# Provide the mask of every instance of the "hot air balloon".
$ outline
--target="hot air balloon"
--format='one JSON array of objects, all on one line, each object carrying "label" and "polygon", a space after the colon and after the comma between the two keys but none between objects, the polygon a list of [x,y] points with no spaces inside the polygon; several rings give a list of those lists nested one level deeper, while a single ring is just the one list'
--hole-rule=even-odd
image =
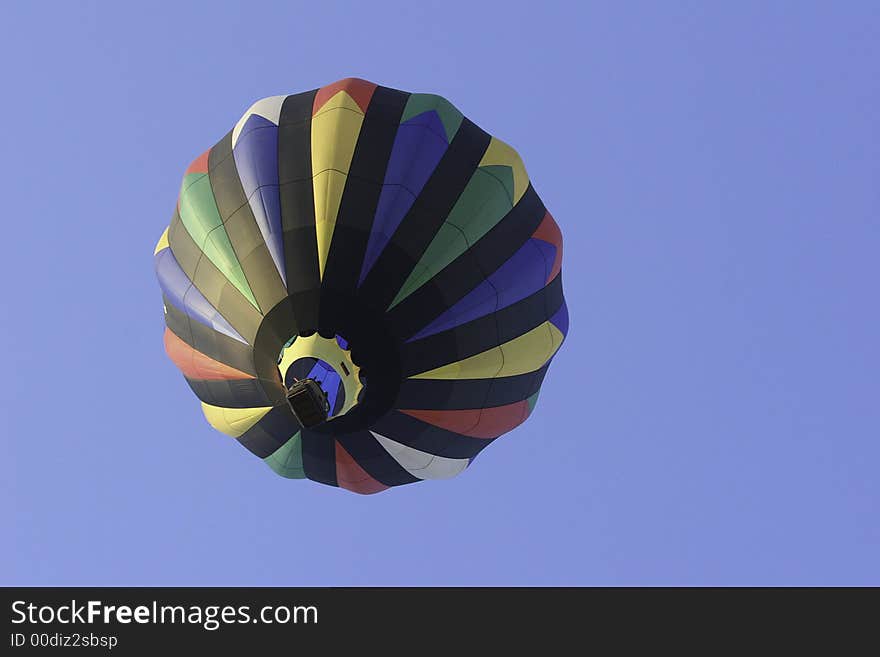
[{"label": "hot air balloon", "polygon": [[569,328],[561,281],[561,231],[533,188],[520,158],[510,146],[485,132],[439,95],[403,92],[351,77],[305,93],[264,98],[254,103],[218,143],[195,159],[185,171],[174,216],[156,246],[154,260],[165,309],[164,348],[201,403],[207,422],[235,439],[282,477],[303,478],[365,494],[427,479],[449,478],[463,471],[488,444],[525,421],[534,408],[545,375]]}]

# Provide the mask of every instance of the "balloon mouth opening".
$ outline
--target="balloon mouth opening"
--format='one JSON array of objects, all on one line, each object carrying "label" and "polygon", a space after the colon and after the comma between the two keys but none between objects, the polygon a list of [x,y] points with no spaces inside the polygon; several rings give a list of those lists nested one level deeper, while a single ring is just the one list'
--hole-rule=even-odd
[{"label": "balloon mouth opening", "polygon": [[[310,430],[320,434],[333,435],[356,433],[371,428],[395,407],[404,377],[401,365],[401,341],[387,321],[383,311],[367,305],[355,295],[329,295],[323,310],[328,314],[331,306],[340,309],[336,316],[318,321],[320,315],[313,309],[316,293],[310,292],[297,299],[303,307],[298,314],[294,312],[296,306],[289,300],[283,300],[264,315],[253,343],[254,363],[259,379],[266,382],[263,387],[273,404],[287,404],[286,396],[293,381],[291,377],[299,379],[314,378],[329,397],[335,388],[337,394],[328,413],[328,418]],[[350,387],[333,385],[337,378]]]},{"label": "balloon mouth opening", "polygon": [[285,387],[286,395],[293,410],[304,426],[313,427],[346,414],[358,404],[363,396],[366,382],[363,373],[352,357],[348,342],[343,336],[336,334],[329,338],[316,333],[305,335],[295,335],[284,343],[277,358],[278,370]]}]

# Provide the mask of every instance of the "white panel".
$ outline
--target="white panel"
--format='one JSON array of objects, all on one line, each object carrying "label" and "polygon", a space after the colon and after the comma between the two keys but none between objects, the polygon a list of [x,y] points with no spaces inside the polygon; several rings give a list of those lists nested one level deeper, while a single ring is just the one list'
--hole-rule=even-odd
[{"label": "white panel", "polygon": [[254,103],[242,116],[237,123],[233,130],[232,137],[232,146],[234,149],[241,131],[248,118],[253,114],[257,114],[278,125],[282,105],[287,95],[279,95],[261,99]]},{"label": "white panel", "polygon": [[371,431],[371,433],[389,454],[406,470],[412,475],[421,479],[441,479],[454,477],[465,469],[469,463],[469,459],[461,459],[451,458],[435,455],[404,445],[384,436]]}]

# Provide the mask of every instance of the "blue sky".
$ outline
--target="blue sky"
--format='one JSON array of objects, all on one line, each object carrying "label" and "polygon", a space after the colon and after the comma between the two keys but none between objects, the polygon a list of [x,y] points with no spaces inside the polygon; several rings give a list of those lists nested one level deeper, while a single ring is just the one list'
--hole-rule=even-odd
[{"label": "blue sky", "polygon": [[[880,315],[876,289],[880,274],[880,127],[880,9],[875,2],[584,2],[472,2],[22,3],[4,10],[8,32],[2,41],[4,152],[0,167],[5,196],[0,404],[0,583],[40,585],[613,585],[880,584]],[[457,479],[408,486],[365,497],[311,483],[285,480],[204,422],[194,397],[163,351],[161,297],[153,274],[152,249],[172,213],[181,175],[190,160],[218,140],[257,97],[308,90],[350,75],[388,86],[442,94],[485,129],[516,147],[565,237],[564,282],[572,327],[530,420],[493,445]]]}]

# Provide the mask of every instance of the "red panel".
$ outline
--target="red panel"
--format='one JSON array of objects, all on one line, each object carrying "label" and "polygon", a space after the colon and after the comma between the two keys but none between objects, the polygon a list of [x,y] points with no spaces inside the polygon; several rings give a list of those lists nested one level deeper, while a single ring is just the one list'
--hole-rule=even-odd
[{"label": "red panel", "polygon": [[514,428],[524,421],[528,414],[528,403],[524,400],[507,405],[480,409],[456,410],[408,410],[400,409],[400,412],[407,414],[429,424],[457,433],[477,438],[490,439],[501,435]]},{"label": "red panel", "polygon": [[552,270],[546,282],[552,281],[559,272],[561,268],[563,248],[562,247],[562,236],[559,227],[548,211],[541,223],[533,235],[533,237],[552,244],[556,247],[556,254]]},{"label": "red panel", "polygon": [[196,350],[173,333],[170,329],[165,328],[164,341],[166,353],[187,378],[202,380],[221,380],[254,379],[254,376],[231,367],[225,364],[215,360]]},{"label": "red panel", "polygon": [[211,149],[208,149],[191,163],[185,173],[185,175],[193,173],[208,173],[208,162],[209,154]]},{"label": "red panel", "polygon": [[339,486],[356,493],[365,494],[374,494],[387,489],[389,487],[372,478],[348,453],[339,443],[335,441],[335,451],[337,482]]},{"label": "red panel", "polygon": [[313,115],[317,113],[337,92],[344,90],[351,97],[365,114],[373,93],[377,85],[373,83],[357,78],[347,78],[325,86],[318,90],[314,100],[313,111]]}]

